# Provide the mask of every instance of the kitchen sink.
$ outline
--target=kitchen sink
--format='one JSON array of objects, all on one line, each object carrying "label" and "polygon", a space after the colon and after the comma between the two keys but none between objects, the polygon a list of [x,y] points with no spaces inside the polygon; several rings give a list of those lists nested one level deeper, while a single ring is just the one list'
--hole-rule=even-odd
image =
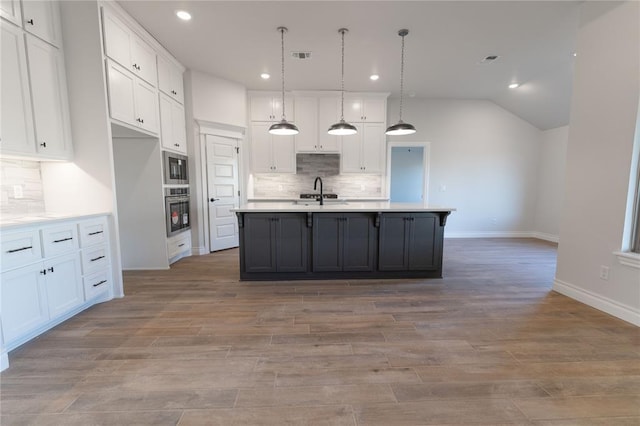
[{"label": "kitchen sink", "polygon": [[[294,205],[313,206],[317,206],[321,203],[317,200],[298,200],[293,202]],[[324,205],[348,205],[348,202],[341,200],[329,199],[325,199],[324,201]]]}]

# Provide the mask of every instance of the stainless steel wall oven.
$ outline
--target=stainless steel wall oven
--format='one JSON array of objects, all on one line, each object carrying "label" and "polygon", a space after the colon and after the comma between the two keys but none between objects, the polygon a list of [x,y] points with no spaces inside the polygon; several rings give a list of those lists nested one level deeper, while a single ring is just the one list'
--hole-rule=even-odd
[{"label": "stainless steel wall oven", "polygon": [[188,172],[188,157],[167,151],[163,151],[164,181],[165,185],[172,185],[174,184],[185,185],[189,183]]},{"label": "stainless steel wall oven", "polygon": [[166,220],[167,236],[172,236],[190,229],[190,202],[189,187],[180,187],[178,188],[165,188],[165,210]]}]

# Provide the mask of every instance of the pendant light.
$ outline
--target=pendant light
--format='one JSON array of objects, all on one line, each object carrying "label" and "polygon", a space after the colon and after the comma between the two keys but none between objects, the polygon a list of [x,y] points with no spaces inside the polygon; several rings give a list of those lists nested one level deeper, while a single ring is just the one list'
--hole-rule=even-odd
[{"label": "pendant light", "polygon": [[328,134],[340,136],[357,134],[357,128],[353,125],[349,123],[345,122],[344,117],[344,36],[349,30],[345,28],[342,28],[337,31],[341,33],[342,39],[342,45],[341,58],[342,62],[341,73],[341,117],[339,122],[334,124],[330,126],[328,130]]},{"label": "pendant light", "polygon": [[270,126],[268,133],[275,135],[295,135],[299,133],[298,128],[294,124],[290,123],[286,120],[285,109],[285,85],[284,62],[284,33],[289,30],[285,27],[278,27],[277,29],[281,34],[281,65],[282,87],[282,116],[281,121]]},{"label": "pendant light", "polygon": [[405,135],[412,134],[416,132],[416,130],[414,126],[408,123],[403,122],[402,118],[403,98],[403,85],[404,63],[404,37],[410,32],[406,29],[402,29],[398,31],[398,35],[402,37],[401,62],[400,94],[400,98],[399,119],[398,123],[388,127],[385,133],[388,135]]}]

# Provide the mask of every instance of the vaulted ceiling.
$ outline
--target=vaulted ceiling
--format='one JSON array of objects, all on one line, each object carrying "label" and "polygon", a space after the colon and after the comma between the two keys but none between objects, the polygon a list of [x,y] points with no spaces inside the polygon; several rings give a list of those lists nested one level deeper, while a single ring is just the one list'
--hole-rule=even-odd
[{"label": "vaulted ceiling", "polygon": [[[345,90],[390,92],[392,97],[399,97],[401,38],[396,34],[402,27],[411,31],[406,38],[405,95],[419,98],[482,99],[490,100],[544,130],[568,124],[575,48],[578,26],[580,2],[568,1],[259,1],[192,1],[188,0],[140,1],[126,0],[118,3],[129,13],[180,61],[187,67],[240,83],[250,90],[280,90],[280,33],[275,29],[279,26],[289,27],[285,39],[286,90],[340,90],[340,27],[347,27],[349,31],[345,38]],[[176,10],[188,10],[192,15],[191,21],[180,21],[175,14]],[[294,59],[290,54],[295,51],[312,52],[311,59]],[[481,59],[496,54],[498,59],[488,64]],[[264,71],[271,74],[269,81],[259,78]],[[517,89],[509,89],[508,85],[514,82],[521,84]],[[381,75],[378,81],[369,80],[371,74]]]}]

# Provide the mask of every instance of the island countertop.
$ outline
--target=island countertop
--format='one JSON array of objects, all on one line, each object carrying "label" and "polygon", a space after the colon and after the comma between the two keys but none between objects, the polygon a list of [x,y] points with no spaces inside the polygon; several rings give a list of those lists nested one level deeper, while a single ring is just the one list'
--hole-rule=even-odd
[{"label": "island countertop", "polygon": [[451,212],[456,210],[455,208],[445,207],[422,203],[404,203],[382,202],[355,202],[351,201],[347,202],[339,201],[338,202],[326,200],[324,206],[315,201],[311,201],[307,202],[300,200],[293,202],[270,202],[248,203],[230,211],[244,213],[251,213],[298,212],[302,213],[339,212]]}]

